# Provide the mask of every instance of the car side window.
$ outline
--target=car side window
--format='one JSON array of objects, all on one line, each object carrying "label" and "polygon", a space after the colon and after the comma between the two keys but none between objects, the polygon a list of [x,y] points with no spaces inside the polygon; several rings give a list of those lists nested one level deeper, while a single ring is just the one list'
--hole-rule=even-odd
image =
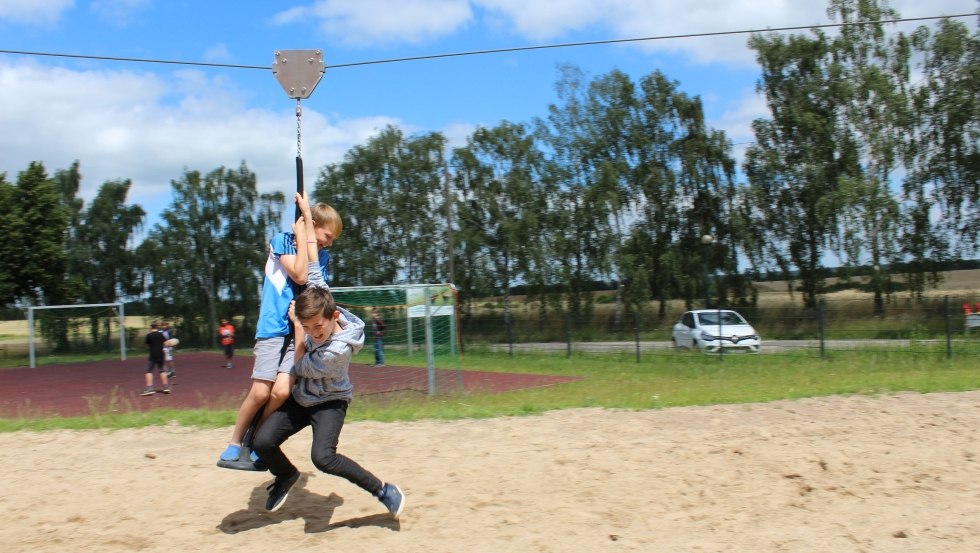
[{"label": "car side window", "polygon": [[688,312],[683,315],[682,320],[682,324],[690,328],[694,328],[695,326],[693,313]]},{"label": "car side window", "polygon": [[735,313],[731,312],[723,313],[722,323],[728,325],[737,325],[746,324],[744,320]]}]

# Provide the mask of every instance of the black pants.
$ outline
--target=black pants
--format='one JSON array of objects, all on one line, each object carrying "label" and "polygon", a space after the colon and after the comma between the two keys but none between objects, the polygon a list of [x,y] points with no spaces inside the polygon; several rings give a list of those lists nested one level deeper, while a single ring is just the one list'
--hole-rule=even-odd
[{"label": "black pants", "polygon": [[313,436],[310,456],[315,466],[323,472],[341,477],[369,492],[376,495],[382,486],[381,480],[352,460],[336,452],[347,409],[349,402],[342,400],[331,401],[309,407],[302,407],[290,396],[285,403],[266,420],[256,432],[252,446],[262,462],[268,466],[271,473],[276,476],[286,476],[297,470],[285,455],[280,447],[287,439],[307,426],[312,426]]}]

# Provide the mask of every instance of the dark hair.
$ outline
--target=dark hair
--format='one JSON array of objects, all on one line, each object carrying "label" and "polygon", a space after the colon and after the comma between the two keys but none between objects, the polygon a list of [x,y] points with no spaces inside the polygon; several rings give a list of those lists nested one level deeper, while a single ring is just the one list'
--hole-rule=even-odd
[{"label": "dark hair", "polygon": [[331,318],[336,310],[336,303],[329,289],[317,287],[309,287],[304,290],[296,297],[295,312],[298,319],[302,321],[320,315],[326,318]]}]

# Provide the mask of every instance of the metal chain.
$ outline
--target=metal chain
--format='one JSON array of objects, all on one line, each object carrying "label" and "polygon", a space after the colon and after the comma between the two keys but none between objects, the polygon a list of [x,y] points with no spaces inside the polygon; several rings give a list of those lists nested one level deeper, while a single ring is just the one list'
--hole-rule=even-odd
[{"label": "metal chain", "polygon": [[302,159],[302,146],[301,123],[302,110],[301,105],[301,100],[297,99],[296,109],[297,127],[297,158]]}]

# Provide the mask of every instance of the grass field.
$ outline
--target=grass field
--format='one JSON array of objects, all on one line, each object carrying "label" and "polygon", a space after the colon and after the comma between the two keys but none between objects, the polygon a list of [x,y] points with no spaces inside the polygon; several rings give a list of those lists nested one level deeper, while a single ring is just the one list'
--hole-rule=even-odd
[{"label": "grass field", "polygon": [[[714,357],[695,355],[664,356],[637,363],[633,356],[619,354],[558,356],[543,354],[525,354],[509,357],[505,354],[467,354],[462,365],[465,370],[512,372],[582,377],[580,381],[554,386],[491,394],[448,395],[431,397],[415,395],[357,398],[349,416],[351,420],[404,421],[408,420],[478,418],[539,413],[550,410],[583,407],[630,409],[657,409],[686,406],[758,402],[844,394],[881,394],[901,391],[932,392],[980,389],[980,373],[975,356],[958,356],[948,360],[942,355],[909,355],[905,353],[850,351],[832,354],[827,359],[805,352],[758,356],[730,356],[720,362]],[[108,413],[76,418],[0,420],[0,431],[93,428],[123,428],[174,423],[205,428],[232,426],[235,411],[163,410],[144,413]]]},{"label": "grass field", "polygon": [[[359,398],[349,417],[382,421],[487,417],[540,413],[549,410],[582,407],[653,409],[683,406],[754,402],[843,394],[877,394],[901,391],[932,392],[980,389],[980,373],[976,354],[957,355],[947,360],[938,344],[935,352],[846,351],[832,352],[824,359],[807,350],[760,356],[727,356],[721,364],[715,357],[695,355],[669,355],[649,357],[638,364],[632,354],[609,353],[598,355],[517,354],[511,358],[505,354],[467,352],[460,367],[465,370],[533,373],[582,377],[580,381],[556,386],[502,393],[424,397],[416,395]],[[104,414],[81,418],[0,420],[0,431],[58,428],[117,428],[176,423],[189,426],[210,427],[232,426],[234,411],[185,411],[170,410],[145,413]],[[968,298],[971,303],[980,301],[980,269],[946,273],[942,284],[926,296],[934,298],[946,295]],[[1,321],[0,326],[0,367],[24,363],[6,359],[6,343],[21,341],[27,336],[25,321]],[[760,306],[790,301],[784,283],[761,283]],[[846,290],[831,295],[835,298],[868,299],[868,295]],[[141,316],[126,324],[141,325],[145,320]]]}]

